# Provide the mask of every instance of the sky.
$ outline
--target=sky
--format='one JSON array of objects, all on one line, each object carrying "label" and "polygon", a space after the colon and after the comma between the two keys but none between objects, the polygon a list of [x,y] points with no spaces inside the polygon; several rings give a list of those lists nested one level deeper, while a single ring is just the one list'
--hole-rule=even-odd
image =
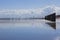
[{"label": "sky", "polygon": [[0,0],[0,9],[25,9],[36,8],[40,8],[45,6],[50,5],[60,6],[60,0]]},{"label": "sky", "polygon": [[[10,14],[13,14],[13,15],[16,14],[17,15],[18,14],[19,16],[21,15],[22,12],[22,16],[24,13],[30,13],[28,15],[30,15],[31,18],[31,15],[33,16],[42,17],[46,16],[47,14],[53,13],[53,12],[56,9],[57,11],[56,11],[58,14],[60,14],[60,0],[0,0],[0,17],[2,17],[1,15],[3,15],[2,13],[4,13],[5,16],[5,13],[9,13],[9,16]],[[56,6],[56,8],[53,7]],[[50,6],[49,8],[48,6]],[[34,13],[33,15],[32,13]],[[40,15],[38,16],[38,15]],[[19,15],[20,14],[20,15]],[[31,15],[30,14],[31,14]],[[43,14],[43,15],[42,14]],[[3,17],[4,17],[4,16]]]},{"label": "sky", "polygon": [[[39,16],[38,17],[40,17],[40,14],[41,16],[44,16],[54,11],[52,11],[56,9],[57,11],[56,11],[57,13],[60,14],[60,0],[0,0],[0,16],[1,16],[1,13],[4,13],[5,14],[5,13],[8,13],[11,14],[11,13],[14,13],[15,14],[15,13],[19,15],[20,14],[21,15],[22,12],[24,14],[24,13],[30,13],[31,14],[31,13],[35,13],[31,15],[35,15],[36,16],[37,13],[39,13]],[[54,6],[56,6],[56,8],[54,8]],[[53,7],[54,9],[50,8]],[[48,6],[50,6],[49,8]],[[58,12],[59,9],[59,12]],[[42,8],[44,8],[42,9]],[[36,14],[35,14],[36,13]],[[43,15],[42,15],[43,14]]]}]

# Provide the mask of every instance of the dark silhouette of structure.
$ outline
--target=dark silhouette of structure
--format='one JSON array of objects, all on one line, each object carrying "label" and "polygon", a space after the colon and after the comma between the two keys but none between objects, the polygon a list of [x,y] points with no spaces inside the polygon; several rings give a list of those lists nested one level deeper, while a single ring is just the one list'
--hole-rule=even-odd
[{"label": "dark silhouette of structure", "polygon": [[56,13],[54,13],[49,15],[44,17],[46,18],[45,19],[50,21],[54,21],[55,23],[56,19]]},{"label": "dark silhouette of structure", "polygon": [[47,16],[45,16],[45,19],[51,21],[53,23],[46,23],[49,25],[53,28],[56,29],[56,13],[52,13],[54,14],[51,14]]},{"label": "dark silhouette of structure", "polygon": [[51,14],[47,16],[45,16],[45,20],[48,20],[52,22],[53,23],[46,23],[49,25],[53,28],[56,29],[56,13],[52,13],[54,14]]}]

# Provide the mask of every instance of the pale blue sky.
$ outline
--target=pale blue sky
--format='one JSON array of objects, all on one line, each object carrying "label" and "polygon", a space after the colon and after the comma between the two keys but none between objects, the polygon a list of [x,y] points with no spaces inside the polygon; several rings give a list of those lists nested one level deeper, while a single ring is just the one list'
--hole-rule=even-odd
[{"label": "pale blue sky", "polygon": [[20,9],[33,8],[38,8],[43,7],[47,5],[53,5],[60,6],[60,0],[0,0],[0,9]]}]

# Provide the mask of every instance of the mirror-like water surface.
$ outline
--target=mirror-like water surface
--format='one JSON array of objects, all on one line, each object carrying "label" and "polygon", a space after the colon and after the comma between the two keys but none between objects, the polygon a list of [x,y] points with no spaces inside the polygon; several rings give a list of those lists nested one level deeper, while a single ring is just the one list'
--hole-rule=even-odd
[{"label": "mirror-like water surface", "polygon": [[58,21],[56,24],[57,27],[56,30],[51,27],[49,27],[51,26],[45,23],[48,21],[44,20],[21,20],[19,21],[15,21],[17,22],[13,21],[9,23],[10,22],[6,23],[0,23],[0,40],[60,40],[60,25],[59,27],[60,23]]}]

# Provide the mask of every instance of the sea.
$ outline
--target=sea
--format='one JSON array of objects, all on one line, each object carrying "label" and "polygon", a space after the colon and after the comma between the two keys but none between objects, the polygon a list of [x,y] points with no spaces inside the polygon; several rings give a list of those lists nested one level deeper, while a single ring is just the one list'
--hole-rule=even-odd
[{"label": "sea", "polygon": [[52,28],[51,26],[46,23],[49,21],[42,19],[44,20],[40,20],[38,19],[36,20],[18,20],[20,21],[16,20],[12,20],[8,21],[8,20],[3,21],[5,20],[0,20],[0,40],[60,40],[60,23],[57,19],[56,24],[56,29]]}]

